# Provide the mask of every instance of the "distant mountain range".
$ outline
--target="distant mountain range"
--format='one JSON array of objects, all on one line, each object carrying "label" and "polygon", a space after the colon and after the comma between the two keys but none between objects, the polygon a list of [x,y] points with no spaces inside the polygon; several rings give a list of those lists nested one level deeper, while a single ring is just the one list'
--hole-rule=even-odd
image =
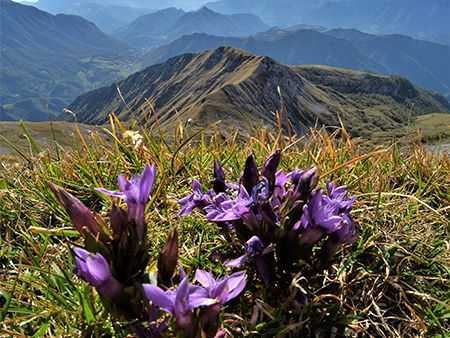
[{"label": "distant mountain range", "polygon": [[320,25],[330,28],[352,28],[372,34],[381,35],[400,34],[448,45],[450,41],[449,10],[449,1],[405,1],[389,0],[385,1],[363,0],[337,0],[333,1],[327,0],[306,1],[290,0],[221,0],[205,4],[207,7],[217,12],[225,14],[246,13],[252,13],[258,15],[266,24],[286,28],[301,23],[313,25]]},{"label": "distant mountain range", "polygon": [[277,90],[279,86],[293,129],[301,136],[305,135],[313,125],[339,125],[339,117],[343,120],[347,128],[353,135],[368,137],[375,131],[387,130],[406,124],[412,106],[414,115],[432,113],[450,113],[450,104],[441,94],[418,88],[406,79],[398,76],[383,76],[364,71],[352,71],[322,66],[286,66],[266,56],[257,56],[234,47],[220,47],[215,49],[194,54],[183,54],[134,74],[119,83],[119,87],[126,105],[119,95],[114,84],[80,95],[68,108],[74,114],[62,113],[57,120],[72,121],[89,124],[103,124],[109,122],[109,114],[114,114],[122,121],[137,119],[144,123],[143,110],[152,123],[156,122],[147,100],[152,104],[158,115],[159,124],[168,131],[191,118],[191,131],[197,130],[219,120],[223,129],[232,128],[243,133],[250,133],[252,126],[266,125],[269,129],[276,125],[275,111],[280,110],[280,98]]},{"label": "distant mountain range", "polygon": [[23,4],[31,5],[55,15],[63,13],[66,14],[78,15],[96,24],[97,27],[108,34],[121,27],[128,24],[140,16],[163,9],[175,6],[185,10],[196,10],[202,6],[207,1],[203,0],[189,0],[191,1],[177,0],[165,1],[129,0],[125,1],[119,0],[79,0],[75,1],[71,0],[40,0],[36,2],[23,2]]},{"label": "distant mountain range", "polygon": [[[123,79],[129,75],[150,65],[163,62],[170,58],[187,52],[194,53],[227,45],[244,49],[254,54],[268,56],[288,65],[314,64],[379,73],[384,75],[397,74],[406,77],[416,85],[439,91],[449,96],[449,47],[397,35],[379,36],[360,32],[354,29],[328,29],[317,24],[310,25],[298,24],[290,28],[270,28],[254,14],[220,14],[205,7],[195,12],[187,13],[179,9],[169,8],[141,16],[114,33],[121,41],[105,34],[94,24],[78,16],[62,14],[52,15],[32,7],[6,0],[1,0],[1,103],[0,120],[13,120],[42,121],[48,119],[46,103],[52,116],[56,116],[80,94]],[[125,22],[138,13],[134,7],[143,6],[142,14],[154,10],[147,6],[162,6],[175,3],[168,0],[159,2],[104,0],[82,0],[75,2],[67,0],[39,0],[38,5],[69,11],[74,8],[100,20],[94,12],[100,13],[111,29],[117,25],[117,15]],[[229,4],[228,13],[238,9],[255,13],[271,13],[270,17],[274,20],[282,13],[290,13],[285,22],[299,22],[299,15],[325,8],[325,1],[290,1],[292,0],[229,2],[223,0],[209,5],[214,6]],[[427,13],[431,7],[436,11],[445,10],[446,6],[434,1],[429,1],[420,8],[436,22],[436,32],[440,32],[441,26],[446,21],[440,13]],[[350,15],[347,8],[355,8],[347,1],[336,1],[332,6],[347,6],[342,15]],[[408,2],[397,16],[402,19],[413,7]],[[379,13],[381,22],[388,22],[387,17],[393,7],[388,5],[385,13]],[[139,54],[144,49],[151,49],[162,46],[143,56]],[[418,27],[423,30],[425,23],[417,21]],[[192,32],[208,32],[209,35],[196,33]]]},{"label": "distant mountain range", "polygon": [[142,16],[132,22],[128,25],[113,32],[111,35],[128,43],[136,47],[150,48],[154,48],[159,45],[165,45],[185,35],[197,33],[206,33],[213,35],[228,37],[245,37],[271,28],[263,22],[260,18],[252,14],[243,14],[225,15],[217,13],[205,7],[204,7],[195,12],[184,13],[183,11],[170,8]]},{"label": "distant mountain range", "polygon": [[416,85],[429,89],[433,89],[447,95],[450,90],[450,71],[449,67],[450,53],[450,47],[399,35],[379,36],[363,33],[356,30],[335,29],[322,32],[304,29],[297,30],[274,28],[266,32],[257,34],[248,38],[231,38],[211,36],[204,34],[195,34],[183,37],[167,45],[150,52],[141,58],[144,67],[157,63],[163,62],[172,57],[184,53],[195,53],[220,46],[232,46],[246,50],[254,54],[269,56],[285,64],[290,65],[318,64],[354,70],[369,70],[385,75],[397,74],[408,78]]},{"label": "distant mountain range", "polygon": [[0,120],[15,120],[42,121],[48,119],[46,104],[48,104],[51,114],[56,115],[81,93],[112,82],[117,78],[122,79],[132,72],[123,69],[124,65],[129,65],[131,56],[128,45],[103,33],[93,24],[80,17],[62,14],[55,16],[32,7],[5,0],[1,0],[1,82],[0,93],[2,102],[0,114]]}]

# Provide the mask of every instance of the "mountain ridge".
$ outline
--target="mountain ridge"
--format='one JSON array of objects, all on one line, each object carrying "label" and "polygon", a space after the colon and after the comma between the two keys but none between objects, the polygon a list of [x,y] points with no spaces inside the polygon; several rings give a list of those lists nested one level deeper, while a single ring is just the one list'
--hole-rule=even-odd
[{"label": "mountain ridge", "polygon": [[[418,86],[436,90],[446,95],[450,93],[450,72],[448,62],[450,55],[450,47],[426,41],[422,41],[399,35],[378,36],[360,32],[356,30],[329,30],[322,32],[308,29],[288,30],[276,28],[245,38],[230,38],[196,34],[185,36],[165,46],[160,47],[142,56],[140,60],[144,66],[162,62],[173,56],[188,52],[194,53],[224,45],[232,46],[246,50],[254,54],[270,56],[287,65],[318,64],[354,70],[367,70],[374,71],[383,75],[392,75],[396,74],[406,77]],[[434,55],[427,55],[430,50]]]},{"label": "mountain ridge", "polygon": [[300,23],[324,26],[328,28],[354,28],[368,33],[380,35],[401,34],[424,40],[450,45],[449,8],[449,1],[350,1],[346,0],[336,1],[323,0],[309,1],[283,0],[276,1],[266,0],[221,0],[205,4],[211,9],[224,14],[229,14],[245,12],[256,14],[269,25],[286,28]]},{"label": "mountain ridge", "polygon": [[[198,11],[175,15],[168,15],[168,10],[164,10],[143,16],[135,20],[126,26],[112,33],[113,36],[120,39],[129,41],[130,44],[136,47],[148,49],[153,49],[159,45],[169,43],[187,34],[198,33],[206,33],[224,36],[248,36],[269,28],[260,18],[253,14],[240,14],[226,15],[214,12],[206,7],[202,7]],[[156,20],[160,21],[160,15],[166,15],[166,22],[155,29],[153,21]]]},{"label": "mountain ridge", "polygon": [[[348,128],[352,134],[361,135],[367,130],[385,130],[406,123],[411,106],[414,102],[414,114],[424,114],[432,110],[436,113],[450,113],[448,101],[444,99],[439,102],[432,97],[433,93],[416,87],[407,80],[398,76],[388,76],[321,66],[286,66],[269,57],[255,55],[233,47],[221,47],[194,54],[185,54],[171,58],[164,63],[151,66],[140,72],[133,74],[118,84],[126,106],[118,94],[116,85],[110,85],[80,96],[67,108],[75,115],[78,122],[89,124],[103,124],[109,120],[109,114],[114,114],[122,121],[138,118],[144,122],[143,112],[154,124],[154,118],[148,103],[149,101],[157,113],[160,126],[169,130],[183,121],[192,120],[191,128],[196,131],[220,119],[225,128],[233,128],[244,133],[250,132],[251,126],[260,123],[273,127],[277,122],[274,112],[280,109],[279,87],[293,128],[300,136],[308,133],[309,128],[315,125],[339,125],[339,117],[351,123]],[[62,113],[57,120],[76,121],[72,114]],[[345,93],[346,86],[354,88]],[[354,83],[362,83],[358,89]]]}]

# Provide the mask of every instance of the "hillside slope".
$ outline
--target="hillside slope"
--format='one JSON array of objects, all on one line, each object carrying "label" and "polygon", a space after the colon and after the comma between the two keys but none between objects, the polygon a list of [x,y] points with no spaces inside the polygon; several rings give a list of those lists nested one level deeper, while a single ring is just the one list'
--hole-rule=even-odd
[{"label": "hillside slope", "polygon": [[[192,119],[192,129],[196,130],[222,119],[222,128],[233,128],[245,133],[251,131],[252,126],[264,124],[270,128],[276,125],[275,111],[280,109],[280,98],[276,87],[280,88],[290,121],[298,135],[304,135],[313,125],[339,125],[339,115],[347,124],[347,129],[355,135],[362,135],[371,131],[391,129],[406,123],[412,105],[414,114],[439,113],[450,113],[448,101],[441,95],[415,87],[406,79],[396,76],[382,76],[370,73],[316,66],[293,67],[284,65],[269,57],[259,56],[231,47],[220,47],[213,50],[178,56],[134,74],[118,84],[127,106],[122,101],[114,84],[79,96],[68,108],[75,114],[78,122],[89,124],[103,124],[108,122],[110,113],[125,121],[137,118],[144,122],[143,110],[153,123],[154,118],[147,101],[151,103],[157,112],[160,125],[166,129],[174,128],[181,120],[184,124],[188,119]],[[59,115],[59,120],[74,121],[74,115],[67,113]]]},{"label": "hillside slope", "polygon": [[130,73],[123,70],[122,66],[130,63],[127,55],[130,47],[121,41],[112,38],[102,32],[93,24],[80,17],[62,14],[55,16],[32,7],[6,0],[1,0],[1,68],[1,95],[2,101],[0,120],[17,120],[40,121],[47,120],[46,104],[48,104],[51,114],[56,115],[78,95],[84,91],[88,91],[111,82],[116,78],[122,79]]}]

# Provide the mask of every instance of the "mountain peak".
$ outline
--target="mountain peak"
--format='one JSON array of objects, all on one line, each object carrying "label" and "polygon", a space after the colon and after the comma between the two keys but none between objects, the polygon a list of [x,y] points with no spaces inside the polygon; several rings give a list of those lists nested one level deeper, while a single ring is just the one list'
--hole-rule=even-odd
[{"label": "mountain peak", "polygon": [[[130,112],[148,112],[147,116],[151,116],[148,103],[150,101],[158,115],[159,124],[169,132],[181,121],[192,119],[191,129],[196,131],[221,119],[224,130],[231,127],[245,134],[251,132],[252,126],[263,125],[272,127],[277,125],[275,111],[280,110],[280,99],[277,88],[281,91],[288,116],[297,135],[304,136],[313,125],[339,125],[339,116],[344,119],[349,131],[360,136],[371,131],[397,127],[406,121],[413,101],[416,114],[432,111],[449,114],[448,106],[443,105],[427,91],[414,86],[408,81],[397,76],[381,76],[377,74],[319,66],[287,66],[267,56],[256,56],[238,48],[223,46],[195,54],[185,54],[171,58],[164,63],[151,66],[118,83],[127,106],[123,102],[114,84],[80,96],[67,108],[77,116],[78,122],[90,124],[102,124],[108,121],[108,114],[114,114],[124,122],[133,117]],[[63,113],[58,119],[73,120],[73,116]],[[364,122],[364,129],[360,128],[362,118]]]},{"label": "mountain peak", "polygon": [[196,13],[213,13],[218,14],[218,13],[210,9],[206,6],[203,6],[203,7],[199,9]]}]

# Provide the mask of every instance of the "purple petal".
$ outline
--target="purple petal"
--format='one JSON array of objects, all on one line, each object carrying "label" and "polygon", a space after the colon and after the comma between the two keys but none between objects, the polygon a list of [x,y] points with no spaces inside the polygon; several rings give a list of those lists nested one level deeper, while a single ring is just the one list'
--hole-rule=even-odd
[{"label": "purple petal", "polygon": [[251,194],[253,187],[257,184],[259,173],[259,171],[255,162],[252,155],[249,155],[246,160],[245,164],[244,171],[241,177],[240,184],[245,187],[246,191],[250,194]]},{"label": "purple petal", "polygon": [[185,277],[181,282],[175,292],[176,292],[175,303],[174,305],[175,309],[175,316],[178,320],[178,316],[182,316],[186,311],[186,304],[189,299],[189,281],[187,277]]},{"label": "purple petal", "polygon": [[340,225],[342,221],[342,217],[340,216],[333,216],[325,220],[323,220],[318,222],[317,225],[318,226],[324,229],[326,233],[329,233],[337,229],[339,225]]},{"label": "purple petal", "polygon": [[124,193],[117,191],[113,191],[102,188],[93,188],[99,192],[103,193],[107,195],[120,198],[126,200],[126,195]]},{"label": "purple petal", "polygon": [[156,175],[156,167],[155,163],[152,163],[151,168],[147,163],[145,168],[139,181],[139,198],[138,203],[146,205],[148,201],[151,191],[155,181]]},{"label": "purple petal", "polygon": [[227,295],[225,302],[230,300],[234,298],[241,293],[241,292],[244,288],[246,284],[246,278],[245,271],[241,271],[231,275],[228,279],[228,284],[229,290],[233,290]]},{"label": "purple petal", "polygon": [[225,262],[224,265],[230,267],[236,267],[240,266],[251,257],[250,256],[248,253],[245,253],[245,254],[238,258],[237,259]]},{"label": "purple petal", "polygon": [[71,250],[75,255],[75,256],[80,258],[84,261],[86,261],[87,257],[89,254],[89,252],[84,249],[76,247],[72,247]]},{"label": "purple petal", "polygon": [[246,243],[247,251],[252,257],[256,255],[257,256],[262,256],[264,248],[264,245],[262,241],[256,236],[252,236]]},{"label": "purple petal", "polygon": [[209,306],[220,302],[219,298],[211,299],[207,293],[203,294],[198,293],[193,295],[191,293],[190,297],[191,299],[189,303],[189,309],[192,309],[197,308],[203,306]]},{"label": "purple petal", "polygon": [[215,338],[225,338],[227,334],[227,330],[224,328],[223,328],[219,330],[214,337]]},{"label": "purple petal", "polygon": [[197,270],[195,276],[196,278],[199,282],[201,284],[205,287],[207,288],[213,285],[215,285],[215,281],[211,274],[205,271],[201,270]]},{"label": "purple petal", "polygon": [[193,192],[199,196],[202,196],[202,188],[200,183],[195,179],[193,179]]},{"label": "purple petal", "polygon": [[123,193],[121,194],[125,196],[123,198],[127,203],[129,202],[128,200],[130,193],[131,188],[132,190],[132,185],[122,174],[118,176],[118,183],[119,187],[122,191]]},{"label": "purple petal", "polygon": [[219,300],[220,301],[218,301],[220,305],[226,302],[227,297],[229,293],[228,279],[226,277],[225,279],[218,283],[215,287],[212,294],[211,293],[211,298]]},{"label": "purple petal", "polygon": [[275,174],[280,162],[281,156],[280,150],[275,150],[267,159],[264,164],[264,166],[261,173],[262,176],[266,177],[270,184],[272,185],[275,179]]},{"label": "purple petal", "polygon": [[161,289],[155,285],[147,284],[143,284],[143,288],[148,300],[155,304],[166,312],[174,315],[175,311],[173,299]]},{"label": "purple petal", "polygon": [[266,286],[270,285],[269,284],[269,281],[267,267],[263,260],[259,257],[255,257],[254,259],[256,264],[258,268],[258,270]]},{"label": "purple petal", "polygon": [[226,183],[226,186],[232,189],[239,189],[239,185],[233,184],[235,183]]},{"label": "purple petal", "polygon": [[97,253],[98,254],[88,254],[86,261],[86,264],[89,271],[92,277],[97,280],[99,284],[100,284],[106,281],[111,275],[110,271],[109,270],[108,264],[105,259],[101,254]]},{"label": "purple petal", "polygon": [[184,207],[190,202],[194,199],[194,194],[190,194],[192,195],[189,195],[181,199],[177,202],[178,204]]}]

